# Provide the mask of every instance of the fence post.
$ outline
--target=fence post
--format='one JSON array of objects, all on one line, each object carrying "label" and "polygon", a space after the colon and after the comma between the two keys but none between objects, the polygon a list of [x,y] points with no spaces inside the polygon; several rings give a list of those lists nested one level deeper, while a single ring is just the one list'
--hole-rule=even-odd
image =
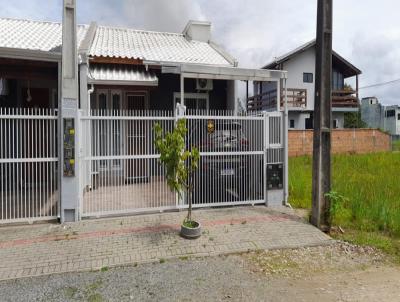
[{"label": "fence post", "polygon": [[264,157],[263,162],[264,160],[263,171],[263,179],[264,197],[265,205],[267,206],[269,205],[268,194],[267,180],[268,174],[268,159],[269,139],[269,117],[267,112],[264,112],[263,115],[264,116],[263,123],[264,132],[263,139]]}]

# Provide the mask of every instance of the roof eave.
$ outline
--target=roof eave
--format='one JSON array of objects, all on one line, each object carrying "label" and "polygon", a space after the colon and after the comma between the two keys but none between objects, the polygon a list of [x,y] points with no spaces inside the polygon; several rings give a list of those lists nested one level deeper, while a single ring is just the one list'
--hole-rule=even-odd
[{"label": "roof eave", "polygon": [[228,63],[235,67],[239,66],[238,65],[238,60],[236,59],[232,56],[224,49],[218,44],[213,41],[210,41],[209,44],[213,49],[221,55],[224,59],[228,61]]},{"label": "roof eave", "polygon": [[52,52],[36,50],[25,49],[15,48],[0,47],[0,57],[17,59],[34,60],[38,61],[61,62],[62,54],[58,52]]},{"label": "roof eave", "polygon": [[143,65],[156,66],[164,67],[162,66],[169,67],[175,67],[188,64],[198,66],[205,66],[224,67],[233,67],[232,65],[228,64],[213,64],[197,63],[193,63],[173,61],[165,61],[147,60],[143,60]]},{"label": "roof eave", "polygon": [[207,65],[183,64],[175,67],[163,68],[162,73],[171,73],[180,74],[187,78],[200,78],[205,79],[228,80],[258,81],[278,81],[283,78],[287,78],[287,72],[285,71],[271,70],[259,69],[241,68],[229,66],[217,67],[219,66]]},{"label": "roof eave", "polygon": [[332,54],[351,69],[354,71],[354,75],[358,75],[362,74],[362,71],[356,67],[347,60],[337,53],[336,51],[332,50]]},{"label": "roof eave", "polygon": [[113,80],[100,80],[92,79],[88,76],[88,84],[101,85],[107,85],[126,86],[150,86],[154,87],[158,86],[158,81],[133,81]]}]

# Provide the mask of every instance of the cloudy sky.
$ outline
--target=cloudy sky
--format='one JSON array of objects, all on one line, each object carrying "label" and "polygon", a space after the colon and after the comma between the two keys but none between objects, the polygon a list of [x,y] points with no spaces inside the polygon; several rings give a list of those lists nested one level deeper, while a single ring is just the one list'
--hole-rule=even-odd
[{"label": "cloudy sky", "polygon": [[[239,60],[240,66],[247,67],[259,67],[276,57],[314,38],[315,34],[317,0],[249,0],[245,1],[223,0],[78,0],[78,23],[87,23],[93,21],[105,25],[127,26],[142,29],[164,31],[181,32],[188,19],[209,20],[213,25],[213,39]],[[400,4],[398,0],[334,0],[334,23],[333,48],[363,71],[360,81],[360,87],[400,79],[400,19],[398,15]],[[62,0],[0,0],[0,16],[41,20],[60,21]],[[376,95],[384,104],[400,104],[400,80],[395,83],[361,90],[361,96]]]}]

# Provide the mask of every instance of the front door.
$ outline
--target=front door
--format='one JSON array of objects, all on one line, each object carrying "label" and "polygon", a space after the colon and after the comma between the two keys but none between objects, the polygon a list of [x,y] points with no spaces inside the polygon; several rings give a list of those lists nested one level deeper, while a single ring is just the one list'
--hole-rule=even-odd
[{"label": "front door", "polygon": [[[147,136],[151,133],[151,126],[150,121],[144,120],[128,120],[126,126],[126,150],[128,155],[144,155],[149,154],[149,145],[150,141]],[[148,159],[130,159],[126,160],[125,175],[125,182],[147,182],[149,179],[149,168]],[[144,110],[148,109],[148,96],[146,92],[128,92],[126,95],[126,103],[129,114],[136,116],[144,115]]]},{"label": "front door", "polygon": [[[95,155],[104,156],[117,156],[121,155],[122,144],[123,144],[121,132],[121,124],[119,120],[108,119],[92,123],[99,136],[97,137],[93,137],[93,144],[95,147]],[[121,91],[117,90],[98,90],[96,103],[94,109],[99,110],[98,114],[106,116],[119,116],[122,108]],[[111,170],[121,170],[121,164],[120,160],[116,159],[114,160],[100,160],[98,171]]]}]

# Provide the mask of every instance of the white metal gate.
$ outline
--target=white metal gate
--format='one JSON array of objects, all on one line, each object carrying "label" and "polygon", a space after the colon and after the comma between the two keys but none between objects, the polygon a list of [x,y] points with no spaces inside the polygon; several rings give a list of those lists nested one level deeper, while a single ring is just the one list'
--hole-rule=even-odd
[{"label": "white metal gate", "polygon": [[[278,112],[239,116],[227,111],[193,110],[179,116],[170,111],[92,110],[90,116],[81,117],[81,130],[86,146],[90,145],[83,154],[82,161],[83,196],[81,207],[81,217],[125,214],[134,212],[157,211],[187,207],[188,200],[179,200],[176,194],[170,191],[164,178],[164,168],[159,162],[159,155],[155,150],[153,140],[153,126],[159,122],[165,131],[172,131],[176,119],[186,118],[188,131],[186,138],[187,146],[197,146],[200,151],[200,159],[199,168],[194,178],[194,191],[191,197],[194,207],[202,207],[265,203],[270,204],[283,204],[283,185],[272,187],[268,191],[268,164],[284,165],[282,113]],[[116,149],[115,144],[122,147]]]},{"label": "white metal gate", "polygon": [[57,130],[57,112],[51,109],[5,108],[0,108],[0,223],[20,222],[55,219],[59,214],[58,171]]}]

